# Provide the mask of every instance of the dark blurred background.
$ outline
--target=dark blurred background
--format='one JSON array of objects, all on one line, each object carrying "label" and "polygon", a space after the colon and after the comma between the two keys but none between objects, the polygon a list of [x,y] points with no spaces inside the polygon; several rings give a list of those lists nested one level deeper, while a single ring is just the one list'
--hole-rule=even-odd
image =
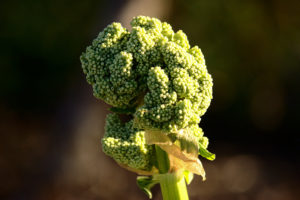
[{"label": "dark blurred background", "polygon": [[[300,1],[264,0],[211,0],[90,0],[86,1],[66,0],[29,0],[23,1],[11,0],[0,3],[0,122],[0,199],[19,200],[72,200],[147,199],[145,195],[137,189],[135,182],[136,175],[121,168],[101,152],[100,139],[103,133],[104,118],[107,113],[107,106],[93,97],[91,88],[86,82],[80,66],[79,57],[86,47],[106,25],[114,21],[119,21],[128,27],[130,19],[137,15],[146,15],[159,18],[170,23],[175,30],[182,29],[188,36],[191,44],[200,46],[205,56],[208,69],[214,79],[214,98],[210,107],[200,124],[210,140],[209,150],[217,154],[217,159],[213,162],[202,160],[207,173],[207,181],[203,182],[197,176],[189,187],[190,200],[296,200],[300,197],[299,153],[300,71]],[[158,186],[154,190],[154,199],[161,199]]]}]

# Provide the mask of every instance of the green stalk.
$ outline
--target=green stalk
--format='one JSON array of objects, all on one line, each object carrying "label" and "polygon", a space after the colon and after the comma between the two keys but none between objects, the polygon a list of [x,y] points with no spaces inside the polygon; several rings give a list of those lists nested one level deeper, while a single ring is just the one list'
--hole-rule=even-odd
[{"label": "green stalk", "polygon": [[185,181],[183,175],[179,178],[178,179],[178,175],[174,173],[167,173],[162,176],[160,180],[160,184],[163,198],[165,200],[189,200],[188,195]]},{"label": "green stalk", "polygon": [[159,178],[162,194],[164,200],[189,200],[186,185],[183,174],[177,173],[176,172],[172,173],[168,173],[170,166],[170,164],[167,153],[160,148],[159,146],[155,145],[157,161],[159,172],[160,173]]}]

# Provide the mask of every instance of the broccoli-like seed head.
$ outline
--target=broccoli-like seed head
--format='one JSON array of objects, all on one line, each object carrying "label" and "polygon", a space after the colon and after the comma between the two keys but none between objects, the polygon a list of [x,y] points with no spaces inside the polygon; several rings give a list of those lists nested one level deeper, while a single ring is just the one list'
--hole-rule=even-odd
[{"label": "broccoli-like seed head", "polygon": [[[137,107],[135,114],[136,120],[139,127],[145,129],[153,129],[165,131],[176,131],[186,127],[200,122],[200,118],[206,111],[210,103],[212,96],[212,79],[207,71],[203,55],[200,49],[196,46],[191,49],[187,37],[181,30],[175,33],[172,29],[170,25],[155,18],[139,16],[133,19],[131,23],[132,28],[131,32],[124,28],[118,23],[113,23],[105,28],[81,56],[82,67],[88,81],[93,87],[94,95],[98,98],[103,100],[114,107],[123,108],[132,107],[133,105]],[[140,94],[144,95],[144,100],[142,106],[139,101]]]},{"label": "broccoli-like seed head", "polygon": [[105,134],[102,140],[103,151],[108,155],[114,158],[118,163],[137,170],[150,171],[155,167],[153,161],[154,147],[146,143],[145,135],[152,131],[158,131],[166,135],[172,133],[182,146],[193,138],[191,143],[197,143],[200,154],[208,157],[213,155],[207,151],[208,139],[204,137],[202,130],[198,125],[200,118],[206,111],[212,98],[212,79],[206,68],[204,57],[198,46],[191,47],[185,33],[180,30],[175,33],[170,25],[157,19],[143,16],[137,16],[131,22],[132,28],[130,32],[119,23],[112,23],[103,30],[80,57],[82,67],[88,83],[92,85],[94,96],[113,106],[114,110],[132,111],[131,115],[133,119],[126,123],[122,123],[117,114],[108,115],[105,128]]}]

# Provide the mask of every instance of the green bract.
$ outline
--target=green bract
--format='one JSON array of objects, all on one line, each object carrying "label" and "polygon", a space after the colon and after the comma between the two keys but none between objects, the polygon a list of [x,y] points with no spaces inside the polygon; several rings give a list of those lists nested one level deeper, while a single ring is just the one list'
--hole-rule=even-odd
[{"label": "green bract", "polygon": [[[155,18],[139,16],[130,21],[132,28],[130,32],[119,23],[112,23],[103,30],[80,57],[83,69],[88,83],[92,85],[94,96],[113,106],[110,110],[115,113],[107,116],[105,134],[102,140],[103,151],[114,159],[122,166],[141,174],[157,173],[158,169],[154,145],[158,145],[168,154],[167,158],[174,168],[176,163],[187,171],[206,176],[198,157],[198,153],[211,160],[215,158],[213,154],[207,151],[208,139],[203,136],[202,130],[198,125],[201,116],[206,112],[212,98],[212,79],[206,68],[204,57],[198,46],[191,47],[186,35],[181,30],[175,33],[170,25]],[[119,117],[120,114],[125,114],[131,117],[130,122],[122,122]],[[149,179],[140,179],[144,181]]]}]

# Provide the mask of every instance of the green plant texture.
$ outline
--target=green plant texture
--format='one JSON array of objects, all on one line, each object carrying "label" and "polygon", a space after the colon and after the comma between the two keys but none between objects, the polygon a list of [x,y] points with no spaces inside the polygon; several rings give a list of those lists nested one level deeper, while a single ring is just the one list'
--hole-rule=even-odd
[{"label": "green plant texture", "polygon": [[[198,125],[200,121],[210,104],[212,97],[212,79],[206,68],[204,57],[198,46],[191,47],[185,33],[180,30],[175,33],[170,25],[157,19],[143,16],[137,16],[131,22],[131,32],[118,23],[112,23],[103,30],[80,57],[82,67],[88,83],[92,86],[94,96],[112,106],[111,113],[106,117],[105,134],[102,140],[102,148],[105,154],[111,157],[121,166],[140,175],[137,179],[138,186],[151,198],[151,188],[156,184],[160,184],[164,200],[188,199],[185,182],[190,183],[194,174],[201,175],[205,180],[205,172],[199,159],[198,155],[213,161],[216,156],[207,150],[208,138],[203,136],[203,131]],[[127,120],[121,120],[125,114]]]}]

